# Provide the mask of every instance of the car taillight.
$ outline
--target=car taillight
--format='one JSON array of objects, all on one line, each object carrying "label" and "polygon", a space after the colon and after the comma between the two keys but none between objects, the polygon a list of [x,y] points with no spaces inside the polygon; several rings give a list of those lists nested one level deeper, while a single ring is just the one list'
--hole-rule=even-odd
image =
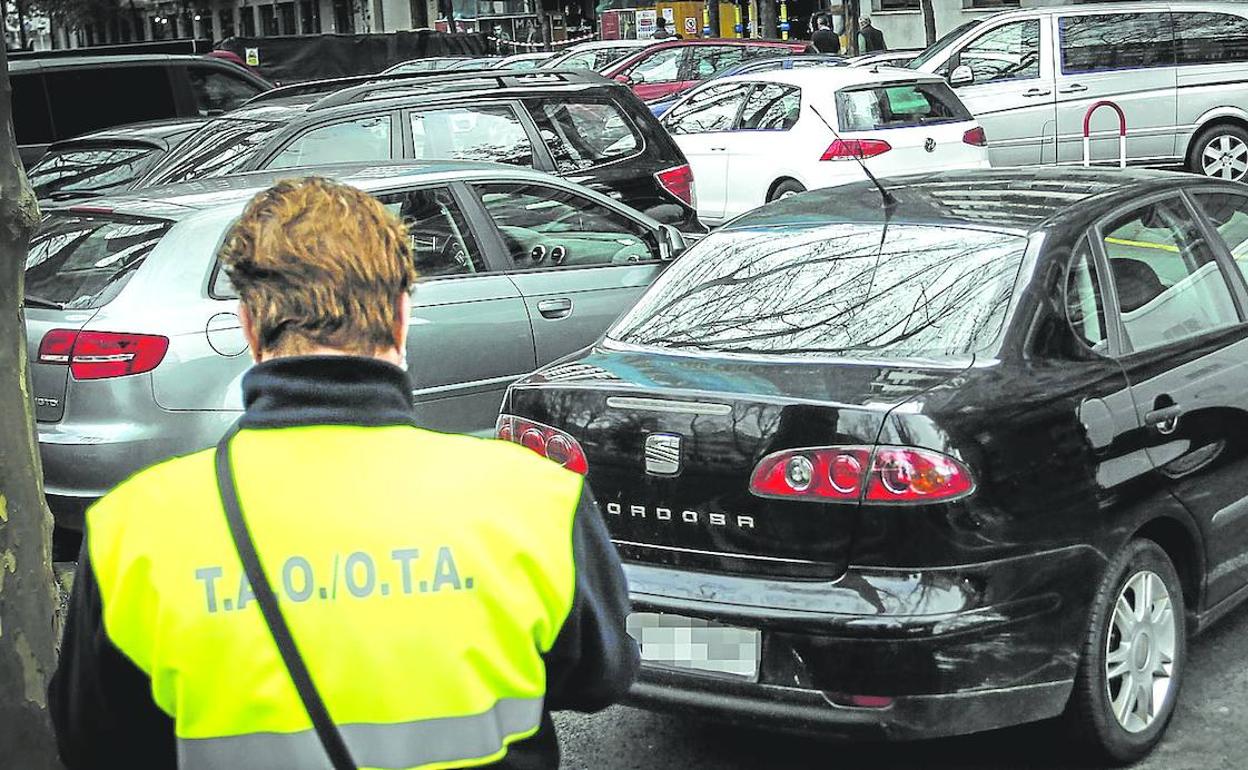
[{"label": "car taillight", "polygon": [[498,418],[496,426],[496,438],[520,444],[570,470],[583,475],[587,472],[587,458],[579,442],[570,435],[558,429],[520,417],[504,414]]},{"label": "car taillight", "polygon": [[837,139],[827,148],[821,157],[820,161],[836,161],[851,160],[855,158],[864,159],[877,156],[892,150],[891,146],[887,141],[871,139],[853,139],[847,140]]},{"label": "car taillight", "polygon": [[168,338],[156,335],[133,334],[55,329],[45,334],[38,351],[38,361],[42,363],[68,365],[74,378],[78,380],[104,379],[148,372],[156,368],[164,358],[169,346]]},{"label": "car taillight", "polygon": [[655,176],[662,187],[672,195],[691,207],[695,207],[695,202],[693,185],[694,181],[693,170],[686,164],[658,172]]},{"label": "car taillight", "polygon": [[981,127],[976,127],[966,131],[963,136],[963,142],[969,145],[980,147],[987,147],[987,140],[985,130]]},{"label": "car taillight", "polygon": [[969,470],[956,459],[935,451],[906,447],[875,447],[850,446],[783,450],[764,457],[755,468],[750,481],[750,491],[757,496],[830,502],[861,502],[873,504],[942,502],[962,497],[973,491],[974,483]]}]

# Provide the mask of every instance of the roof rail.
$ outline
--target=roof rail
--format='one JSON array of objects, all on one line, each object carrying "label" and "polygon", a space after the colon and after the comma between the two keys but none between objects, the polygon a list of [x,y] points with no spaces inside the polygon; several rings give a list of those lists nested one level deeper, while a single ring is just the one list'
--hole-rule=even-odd
[{"label": "roof rail", "polygon": [[261,93],[244,102],[243,107],[287,97],[331,92],[357,85],[382,81],[420,79],[443,73],[433,72],[408,72],[410,73],[373,74],[307,81],[278,87]]},{"label": "roof rail", "polygon": [[411,77],[405,78],[408,82],[379,82],[380,78],[365,78],[361,85],[347,87],[332,92],[309,107],[309,111],[320,110],[374,98],[386,98],[386,91],[393,91],[392,97],[402,97],[407,86],[428,84],[434,76],[440,76],[433,84],[439,92],[455,91],[457,83],[480,82],[482,87],[474,90],[533,87],[556,84],[595,84],[612,82],[595,72],[584,70],[546,70],[499,73],[487,70],[479,71],[421,73],[424,77],[413,83]]}]

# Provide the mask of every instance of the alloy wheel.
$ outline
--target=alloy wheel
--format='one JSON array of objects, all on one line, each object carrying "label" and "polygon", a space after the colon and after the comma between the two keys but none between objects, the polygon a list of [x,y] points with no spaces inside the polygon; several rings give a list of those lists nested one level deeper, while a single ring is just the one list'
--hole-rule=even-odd
[{"label": "alloy wheel", "polygon": [[1222,134],[1214,137],[1206,144],[1201,156],[1201,165],[1206,176],[1236,181],[1242,180],[1248,173],[1248,145],[1239,137],[1229,134]]},{"label": "alloy wheel", "polygon": [[1142,569],[1125,582],[1116,600],[1106,640],[1105,683],[1111,709],[1119,724],[1128,732],[1137,733],[1148,728],[1162,711],[1173,685],[1174,661],[1177,645],[1177,630],[1171,596],[1163,580],[1154,572]]}]

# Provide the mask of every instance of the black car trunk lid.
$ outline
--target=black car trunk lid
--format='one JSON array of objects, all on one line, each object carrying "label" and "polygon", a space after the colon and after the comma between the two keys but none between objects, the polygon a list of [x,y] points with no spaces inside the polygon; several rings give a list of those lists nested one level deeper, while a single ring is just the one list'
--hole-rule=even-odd
[{"label": "black car trunk lid", "polygon": [[738,573],[825,579],[838,577],[845,569],[857,521],[857,503],[827,503],[760,497],[750,492],[750,477],[761,459],[775,451],[800,447],[873,445],[887,413],[898,404],[953,375],[959,369],[730,359],[597,351],[578,361],[542,371],[512,389],[508,411],[569,432],[581,443],[589,463],[588,481],[623,557],[627,559],[684,568]]}]

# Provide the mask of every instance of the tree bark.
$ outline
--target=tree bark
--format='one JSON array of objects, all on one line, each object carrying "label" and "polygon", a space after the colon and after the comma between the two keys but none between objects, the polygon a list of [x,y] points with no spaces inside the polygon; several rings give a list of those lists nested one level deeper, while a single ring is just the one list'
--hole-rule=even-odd
[{"label": "tree bark", "polygon": [[55,665],[56,622],[51,557],[52,521],[42,494],[42,476],[31,407],[22,299],[27,243],[38,221],[38,208],[21,166],[13,128],[7,54],[0,45],[0,313],[0,439],[0,756],[5,767],[41,770],[59,767],[46,702],[47,684]]},{"label": "tree bark", "polygon": [[924,24],[926,46],[930,46],[935,43],[937,38],[936,27],[933,5],[933,0],[922,0],[920,2]]}]

